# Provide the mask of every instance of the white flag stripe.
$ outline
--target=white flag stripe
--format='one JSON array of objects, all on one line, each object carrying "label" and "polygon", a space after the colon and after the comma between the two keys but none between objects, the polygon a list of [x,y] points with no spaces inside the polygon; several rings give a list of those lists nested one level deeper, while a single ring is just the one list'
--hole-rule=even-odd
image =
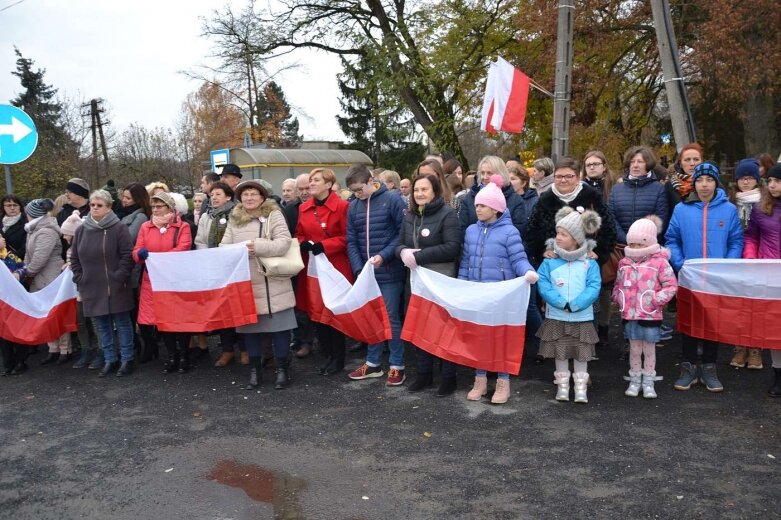
[{"label": "white flag stripe", "polygon": [[412,293],[441,306],[454,318],[461,321],[484,325],[508,325],[512,326],[525,325],[529,294],[529,285],[523,277],[500,282],[484,283],[455,279],[422,267],[417,267],[411,271],[411,287]]},{"label": "white flag stripe", "polygon": [[[146,263],[153,291],[198,292],[223,288],[230,284],[250,280],[249,259],[246,244],[234,244],[216,248],[181,252],[151,253]],[[253,259],[254,269],[257,263]]]},{"label": "white flag stripe", "polygon": [[308,275],[317,278],[319,283],[322,277],[321,287],[325,286],[330,289],[321,293],[325,307],[334,314],[345,314],[350,313],[362,307],[369,301],[382,296],[375,279],[374,268],[367,262],[353,285],[350,285],[346,278],[332,265],[325,255],[320,255],[311,255],[308,268]]},{"label": "white flag stripe", "polygon": [[494,100],[495,89],[494,85],[496,70],[496,63],[492,62],[489,65],[489,69],[487,77],[482,111],[481,120],[481,130],[486,131],[488,126],[491,122],[487,120],[491,105]]},{"label": "white flag stripe", "polygon": [[72,280],[73,275],[71,269],[66,269],[53,281],[42,290],[29,294],[22,285],[17,281],[3,264],[0,268],[0,299],[10,306],[27,315],[36,318],[45,318],[55,306],[76,298],[76,287]]},{"label": "white flag stripe", "polygon": [[760,299],[781,300],[781,260],[749,260],[727,259],[696,259],[686,261],[679,274],[678,282],[679,286],[694,291],[711,294]]},{"label": "white flag stripe", "polygon": [[501,129],[508,102],[510,97],[514,77],[515,67],[504,59],[500,57],[497,61],[495,69],[494,90],[494,112],[493,110],[491,125],[497,130]]}]

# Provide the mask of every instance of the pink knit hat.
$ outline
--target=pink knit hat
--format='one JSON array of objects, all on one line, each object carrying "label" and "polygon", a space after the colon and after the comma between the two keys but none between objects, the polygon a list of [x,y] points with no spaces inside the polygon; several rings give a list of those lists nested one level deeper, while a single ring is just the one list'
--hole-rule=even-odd
[{"label": "pink knit hat", "polygon": [[[658,224],[650,217],[645,217],[634,222],[630,227],[627,233],[627,240],[628,244],[639,244],[645,247],[653,246],[658,244],[657,239],[659,228]],[[658,217],[653,217],[658,221]]]},{"label": "pink knit hat", "polygon": [[489,183],[483,188],[479,192],[475,198],[475,205],[482,204],[502,214],[506,209],[506,200],[501,188],[503,184],[503,178],[498,175],[491,176],[491,178]]},{"label": "pink knit hat", "polygon": [[82,219],[78,211],[74,210],[72,214],[61,224],[61,234],[66,235],[73,236],[78,228],[82,225]]}]

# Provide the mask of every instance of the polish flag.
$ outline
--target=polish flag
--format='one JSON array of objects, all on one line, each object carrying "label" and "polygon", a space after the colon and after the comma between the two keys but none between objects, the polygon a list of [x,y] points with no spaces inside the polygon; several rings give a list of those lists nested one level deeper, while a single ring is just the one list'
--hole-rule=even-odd
[{"label": "polish flag", "polygon": [[513,133],[521,133],[524,125],[530,85],[530,78],[502,58],[498,58],[496,63],[490,63],[486,84],[481,121],[481,129],[491,134],[501,131]]},{"label": "polish flag", "polygon": [[524,349],[526,312],[529,298],[529,285],[523,277],[501,282],[483,283],[455,279],[418,266],[411,271],[411,295],[402,331],[401,338],[436,356],[458,364],[489,371],[518,374]]},{"label": "polish flag", "polygon": [[199,333],[240,326],[258,322],[252,287],[247,249],[243,243],[222,247],[184,252],[150,253],[146,263],[153,293],[156,325],[159,330],[166,332],[188,332]]},{"label": "polish flag", "polygon": [[677,325],[678,331],[693,337],[734,345],[756,348],[781,349],[781,260],[697,259],[686,261],[679,274]]},{"label": "polish flag", "polygon": [[353,285],[334,267],[324,254],[310,256],[307,272],[309,279],[307,285],[310,307],[310,320],[330,326],[342,332],[349,337],[368,344],[375,344],[391,339],[391,328],[385,304],[374,274],[374,268],[367,262]]},{"label": "polish flag", "polygon": [[0,337],[11,342],[34,346],[54,340],[69,332],[77,331],[77,314],[76,287],[72,279],[71,269],[66,269],[53,281],[40,291],[28,293],[22,284],[17,281],[5,266],[0,264]]}]

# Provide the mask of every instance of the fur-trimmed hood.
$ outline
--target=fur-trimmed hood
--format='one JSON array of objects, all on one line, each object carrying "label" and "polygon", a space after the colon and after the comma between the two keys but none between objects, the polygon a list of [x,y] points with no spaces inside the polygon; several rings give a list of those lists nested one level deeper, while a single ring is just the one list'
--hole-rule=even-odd
[{"label": "fur-trimmed hood", "polygon": [[[233,210],[231,211],[230,218],[231,223],[236,226],[242,226],[246,225],[256,218],[249,214],[245,208],[244,208],[242,203],[237,203]],[[260,216],[263,217],[268,218],[273,211],[282,211],[278,205],[273,199],[269,198],[262,203],[260,207],[261,212]]]}]

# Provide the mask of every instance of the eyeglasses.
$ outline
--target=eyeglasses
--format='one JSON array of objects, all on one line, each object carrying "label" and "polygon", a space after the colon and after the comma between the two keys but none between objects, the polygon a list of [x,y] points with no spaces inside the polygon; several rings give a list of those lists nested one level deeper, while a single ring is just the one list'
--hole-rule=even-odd
[{"label": "eyeglasses", "polygon": [[603,162],[595,162],[593,163],[586,163],[585,166],[587,168],[595,168],[604,164]]},{"label": "eyeglasses", "polygon": [[90,203],[90,207],[95,208],[100,208],[105,207],[105,205],[101,203]]},{"label": "eyeglasses", "polygon": [[554,175],[554,180],[564,180],[569,181],[575,179],[577,176],[573,174],[570,174],[566,175]]},{"label": "eyeglasses", "polygon": [[362,193],[363,191],[367,186],[367,184],[364,184],[359,188],[354,189],[350,188],[350,191],[356,194]]},{"label": "eyeglasses", "polygon": [[169,207],[166,205],[151,205],[151,208],[154,209],[163,209]]},{"label": "eyeglasses", "polygon": [[17,204],[13,203],[4,203],[3,206],[5,208],[17,208],[21,207]]}]

